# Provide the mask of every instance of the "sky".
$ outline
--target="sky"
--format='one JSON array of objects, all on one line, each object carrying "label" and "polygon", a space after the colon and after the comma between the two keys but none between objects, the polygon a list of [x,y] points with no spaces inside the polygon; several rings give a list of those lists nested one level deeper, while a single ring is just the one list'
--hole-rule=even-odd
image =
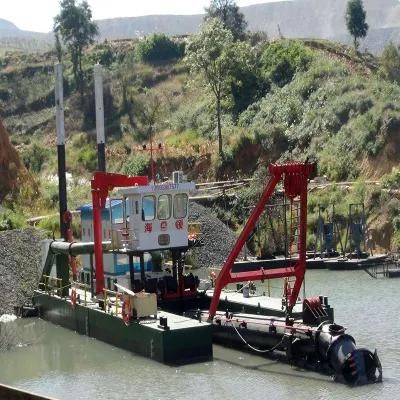
[{"label": "sky", "polygon": [[[102,19],[120,17],[127,17],[156,14],[196,14],[204,12],[204,8],[209,5],[210,2],[206,0],[88,0],[94,19]],[[14,23],[19,29],[41,32],[48,32],[52,30],[54,16],[58,14],[59,10],[59,0],[0,0],[0,17]],[[276,1],[278,0],[237,0],[237,4],[240,6]]]}]

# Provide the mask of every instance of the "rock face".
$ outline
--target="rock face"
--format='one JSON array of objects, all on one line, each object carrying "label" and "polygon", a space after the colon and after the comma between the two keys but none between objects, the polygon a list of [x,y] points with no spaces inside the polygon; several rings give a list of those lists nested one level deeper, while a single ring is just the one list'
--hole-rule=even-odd
[{"label": "rock face", "polygon": [[9,137],[5,127],[0,119],[0,202],[11,192],[18,188],[19,184],[27,177],[28,173],[16,150],[9,140]]},{"label": "rock face", "polygon": [[41,242],[45,237],[44,232],[31,228],[29,229],[5,231],[0,233],[0,315],[5,314],[10,314],[14,312],[14,306],[20,306],[32,299],[33,293],[38,286],[41,263]]}]

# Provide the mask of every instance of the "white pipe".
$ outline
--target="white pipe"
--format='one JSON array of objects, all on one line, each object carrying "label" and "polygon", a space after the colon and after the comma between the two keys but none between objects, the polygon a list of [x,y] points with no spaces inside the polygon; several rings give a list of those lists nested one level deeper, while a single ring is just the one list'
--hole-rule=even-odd
[{"label": "white pipe", "polygon": [[102,67],[99,63],[94,66],[94,73],[95,95],[96,119],[97,141],[98,144],[105,144],[104,116],[104,112],[103,89],[103,74]]},{"label": "white pipe", "polygon": [[57,145],[65,145],[65,138],[64,115],[64,110],[63,87],[63,67],[61,63],[55,63],[55,91],[56,113],[56,123],[57,141]]}]

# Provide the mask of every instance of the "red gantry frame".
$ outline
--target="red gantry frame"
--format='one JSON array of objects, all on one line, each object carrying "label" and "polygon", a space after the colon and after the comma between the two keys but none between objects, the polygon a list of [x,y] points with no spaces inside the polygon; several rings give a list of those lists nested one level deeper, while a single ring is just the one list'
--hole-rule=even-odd
[{"label": "red gantry frame", "polygon": [[96,172],[91,181],[92,200],[93,208],[93,219],[94,241],[95,262],[96,270],[96,295],[102,293],[104,288],[104,265],[103,256],[102,233],[102,211],[105,207],[109,191],[111,191],[115,188],[119,187],[142,186],[148,185],[148,178],[144,176],[132,177],[116,174],[101,172]]},{"label": "red gantry frame", "polygon": [[[261,281],[278,278],[295,277],[295,283],[288,297],[288,301],[287,310],[291,312],[297,300],[304,278],[306,262],[306,241],[307,219],[307,188],[308,180],[315,169],[315,164],[294,162],[285,164],[270,164],[269,168],[270,178],[264,190],[260,199],[251,214],[232,250],[226,260],[221,271],[218,276],[215,283],[214,293],[209,310],[209,321],[214,318],[220,299],[221,291],[227,284],[248,281]],[[293,264],[293,260],[288,259],[288,266],[274,269],[261,269],[252,271],[233,273],[232,268],[243,247],[256,226],[258,220],[263,212],[268,201],[272,195],[276,186],[282,180],[284,192],[291,202],[296,198],[300,204],[300,213],[298,243],[298,251],[299,253],[297,261]]]}]

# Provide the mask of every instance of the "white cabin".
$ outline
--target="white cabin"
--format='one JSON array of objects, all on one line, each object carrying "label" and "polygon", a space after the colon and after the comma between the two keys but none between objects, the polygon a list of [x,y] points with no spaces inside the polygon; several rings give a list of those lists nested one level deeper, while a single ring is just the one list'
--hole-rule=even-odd
[{"label": "white cabin", "polygon": [[114,242],[117,242],[119,248],[138,252],[177,248],[184,248],[188,246],[188,216],[189,194],[196,189],[194,182],[172,183],[167,183],[133,187],[119,190],[122,197],[123,214],[121,220],[116,220],[112,227]]}]

